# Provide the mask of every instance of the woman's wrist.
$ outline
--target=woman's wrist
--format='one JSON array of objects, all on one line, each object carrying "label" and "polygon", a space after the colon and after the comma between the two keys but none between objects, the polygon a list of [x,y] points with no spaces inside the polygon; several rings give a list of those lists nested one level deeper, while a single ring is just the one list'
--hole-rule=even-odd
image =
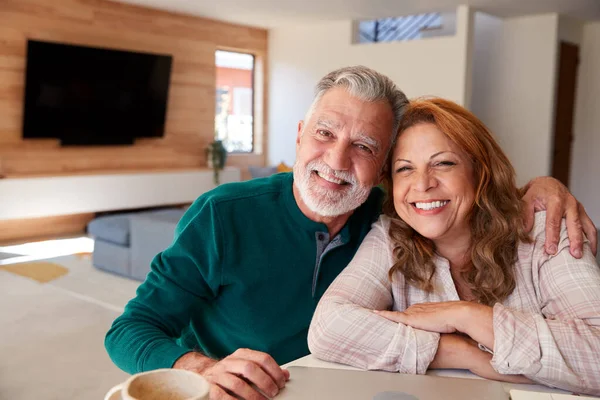
[{"label": "woman's wrist", "polygon": [[458,310],[455,327],[457,331],[469,336],[478,343],[482,344],[488,348],[493,349],[494,342],[493,327],[493,308],[488,306],[472,302],[462,302],[458,306]]},{"label": "woman's wrist", "polygon": [[453,334],[441,334],[437,352],[429,367],[432,369],[460,369],[469,370],[476,365],[475,359],[481,357],[481,352],[478,348],[476,343],[467,337],[455,333]]}]

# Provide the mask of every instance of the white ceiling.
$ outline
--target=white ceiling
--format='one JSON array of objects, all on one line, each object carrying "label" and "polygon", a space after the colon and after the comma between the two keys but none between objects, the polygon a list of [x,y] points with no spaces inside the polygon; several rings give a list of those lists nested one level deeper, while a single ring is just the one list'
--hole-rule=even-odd
[{"label": "white ceiling", "polygon": [[453,10],[460,4],[469,4],[474,8],[501,17],[507,17],[554,12],[584,20],[600,20],[600,0],[112,0],[175,12],[212,18],[247,25],[269,28],[286,25],[339,20],[377,18],[399,16],[428,12]]}]

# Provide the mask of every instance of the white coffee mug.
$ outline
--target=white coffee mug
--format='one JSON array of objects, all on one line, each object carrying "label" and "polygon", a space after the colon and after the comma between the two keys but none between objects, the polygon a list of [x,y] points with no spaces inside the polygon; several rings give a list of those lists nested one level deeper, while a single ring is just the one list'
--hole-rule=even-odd
[{"label": "white coffee mug", "polygon": [[190,371],[179,369],[160,369],[136,374],[132,376],[124,382],[112,388],[106,395],[104,400],[207,400],[209,396],[210,385],[207,380],[200,375]]}]

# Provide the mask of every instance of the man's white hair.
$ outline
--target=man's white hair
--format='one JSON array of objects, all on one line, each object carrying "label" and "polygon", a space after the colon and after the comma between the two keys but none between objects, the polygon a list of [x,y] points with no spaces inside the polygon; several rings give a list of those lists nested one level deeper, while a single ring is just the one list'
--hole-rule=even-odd
[{"label": "man's white hair", "polygon": [[307,122],[312,115],[318,103],[325,93],[332,88],[339,87],[346,89],[351,95],[365,101],[370,102],[387,101],[393,112],[394,120],[391,144],[395,143],[398,131],[400,121],[403,115],[405,107],[408,103],[407,97],[395,84],[390,78],[367,67],[363,66],[352,66],[338,69],[329,73],[318,82],[315,89],[315,96],[313,101],[306,114],[304,121]]}]

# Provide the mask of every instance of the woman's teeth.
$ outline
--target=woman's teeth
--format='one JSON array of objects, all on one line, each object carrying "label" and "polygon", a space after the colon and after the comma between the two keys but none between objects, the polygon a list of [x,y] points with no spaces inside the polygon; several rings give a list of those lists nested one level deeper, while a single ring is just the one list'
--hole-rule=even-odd
[{"label": "woman's teeth", "polygon": [[424,210],[430,210],[442,207],[446,205],[449,201],[436,201],[432,202],[424,203],[426,202],[420,202],[414,203],[416,208],[418,208]]}]

